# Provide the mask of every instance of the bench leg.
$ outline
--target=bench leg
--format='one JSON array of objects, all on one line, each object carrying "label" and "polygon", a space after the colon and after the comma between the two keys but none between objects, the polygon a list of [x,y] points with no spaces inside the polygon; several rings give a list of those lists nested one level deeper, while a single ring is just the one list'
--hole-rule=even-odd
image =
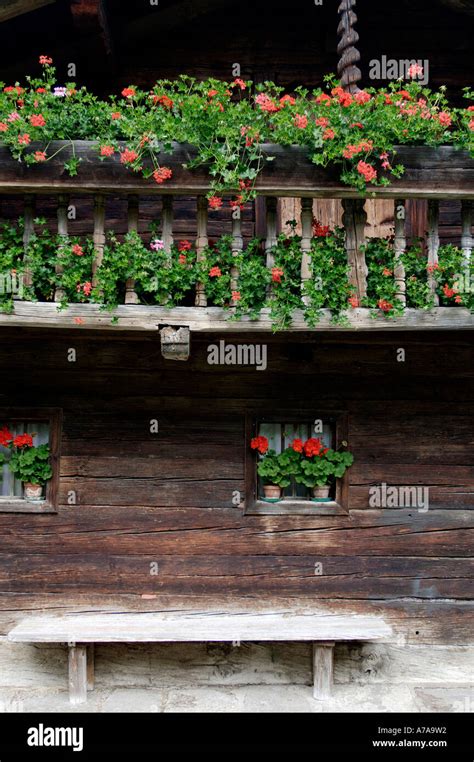
[{"label": "bench leg", "polygon": [[69,698],[71,704],[81,704],[87,702],[87,646],[70,643],[68,657],[68,674]]},{"label": "bench leg", "polygon": [[319,700],[323,700],[327,698],[331,695],[333,682],[333,664],[334,642],[319,642],[313,644],[313,697]]},{"label": "bench leg", "polygon": [[95,678],[95,661],[94,644],[92,643],[87,645],[87,663],[86,667],[87,675],[87,690],[89,691],[94,690]]}]

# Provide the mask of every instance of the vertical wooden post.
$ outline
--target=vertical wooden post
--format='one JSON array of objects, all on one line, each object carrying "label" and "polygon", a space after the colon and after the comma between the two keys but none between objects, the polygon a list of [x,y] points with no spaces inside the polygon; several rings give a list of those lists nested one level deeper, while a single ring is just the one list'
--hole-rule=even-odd
[{"label": "vertical wooden post", "polygon": [[[239,256],[242,251],[243,247],[242,227],[241,220],[241,211],[239,205],[232,210],[232,253],[233,257]],[[232,266],[231,271],[231,292],[238,291],[238,285],[239,271],[236,266]],[[236,300],[231,300],[234,305]]]},{"label": "vertical wooden post", "polygon": [[101,194],[97,194],[94,198],[94,222],[93,239],[95,254],[92,268],[93,274],[93,285],[96,285],[96,273],[102,262],[105,242],[105,197]]},{"label": "vertical wooden post", "polygon": [[[208,244],[207,224],[208,222],[208,202],[206,196],[197,196],[197,229],[196,246],[197,260],[199,263],[203,258],[203,253]],[[207,300],[203,283],[198,283],[196,287],[196,297],[195,302],[196,306],[207,307]]]},{"label": "vertical wooden post", "polygon": [[[432,199],[428,201],[428,233],[427,238],[428,260],[428,265],[435,266],[438,262],[438,252],[440,243],[439,234],[439,202]],[[428,271],[428,282],[434,301],[434,305],[439,305],[439,298],[436,293],[436,282],[434,273]]]},{"label": "vertical wooden post", "polygon": [[[139,208],[139,198],[135,195],[130,195],[128,198],[128,232],[138,232]],[[126,281],[125,304],[138,304],[139,300],[135,290],[135,279],[130,278]]]},{"label": "vertical wooden post", "polygon": [[474,283],[471,283],[470,265],[472,250],[474,243],[472,234],[473,212],[473,202],[465,200],[463,200],[461,213],[462,219],[462,226],[461,245],[463,252],[463,265],[462,282],[462,286],[461,290],[465,292],[474,287]]},{"label": "vertical wooden post", "polygon": [[365,228],[367,217],[365,210],[365,203],[363,199],[343,199],[342,203],[343,207],[343,223],[345,230],[345,243],[350,271],[349,278],[351,283],[354,287],[359,301],[367,296],[367,268],[363,251],[361,249],[365,242]]},{"label": "vertical wooden post", "polygon": [[28,247],[30,239],[34,232],[34,222],[35,196],[31,194],[26,194],[24,200],[24,231],[23,235],[24,257],[23,287],[27,288],[32,286],[32,276],[28,261]]},{"label": "vertical wooden post", "polygon": [[[60,195],[58,198],[57,215],[57,225],[58,235],[63,238],[67,238],[68,234],[68,219],[67,215],[68,205],[68,197],[64,195]],[[55,288],[54,300],[57,302],[61,301],[64,297],[65,293],[63,289],[59,287]],[[58,258],[55,269],[57,275],[60,276],[63,271],[63,266],[58,256]],[[60,244],[58,253],[59,257],[63,248]]]},{"label": "vertical wooden post", "polygon": [[406,217],[405,200],[397,199],[394,203],[394,252],[395,258],[394,273],[394,277],[397,289],[397,297],[404,306],[406,305],[406,290],[405,269],[401,258],[405,251],[406,247],[405,221]]},{"label": "vertical wooden post", "polygon": [[312,238],[313,202],[313,198],[302,198],[301,203],[301,222],[302,230],[301,249],[302,253],[301,264],[301,288],[302,298],[304,303],[308,303],[308,297],[304,295],[306,281],[310,280],[311,274],[311,260],[310,255]]},{"label": "vertical wooden post", "polygon": [[86,647],[86,660],[87,690],[94,690],[95,684],[95,648],[94,643],[89,643]]},{"label": "vertical wooden post", "polygon": [[[277,210],[277,197],[265,197],[266,221],[266,233],[265,244],[266,266],[270,271],[274,266],[274,256],[272,250],[273,246],[277,243],[278,219]],[[271,299],[273,289],[271,283],[268,288],[268,295]]]},{"label": "vertical wooden post", "polygon": [[271,250],[273,246],[277,243],[277,197],[266,197],[265,201],[266,203],[266,237],[265,241],[266,263],[267,266],[270,270],[274,265],[274,259]]},{"label": "vertical wooden post", "polygon": [[81,704],[87,702],[87,653],[85,645],[78,645],[70,642],[68,654],[68,674],[69,696],[71,704]]},{"label": "vertical wooden post", "polygon": [[318,642],[313,644],[313,697],[319,700],[323,700],[327,698],[331,695],[333,683],[333,664],[334,642]]},{"label": "vertical wooden post", "polygon": [[173,197],[168,194],[162,196],[162,238],[164,246],[164,250],[169,258],[171,253],[171,249],[173,242]]}]

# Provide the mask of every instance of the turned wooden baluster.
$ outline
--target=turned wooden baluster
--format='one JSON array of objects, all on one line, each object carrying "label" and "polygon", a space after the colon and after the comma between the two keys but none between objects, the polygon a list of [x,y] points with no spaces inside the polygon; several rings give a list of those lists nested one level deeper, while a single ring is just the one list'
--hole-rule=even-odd
[{"label": "turned wooden baluster", "polygon": [[32,275],[28,261],[28,248],[30,239],[34,232],[34,223],[35,197],[31,194],[26,194],[24,201],[24,231],[23,235],[24,257],[23,287],[27,288],[32,286]]},{"label": "turned wooden baluster", "polygon": [[[430,269],[438,264],[438,252],[440,243],[439,232],[439,202],[436,200],[428,200],[428,215],[427,219],[428,223],[427,246],[428,254],[428,265]],[[433,271],[428,270],[428,282],[430,290],[432,294],[435,305],[439,305],[439,298],[436,292],[436,279]]]},{"label": "turned wooden baluster", "polygon": [[[197,196],[197,227],[196,248],[197,262],[203,261],[204,255],[204,251],[208,245],[208,235],[207,231],[208,217],[208,202],[206,196]],[[203,283],[199,282],[196,287],[196,294],[195,305],[203,307],[207,306],[207,300]]]},{"label": "turned wooden baluster", "polygon": [[[240,207],[236,206],[232,212],[232,254],[234,258],[240,255],[243,249],[242,225],[241,222],[241,212]],[[239,271],[235,264],[231,269],[230,276],[231,274],[231,292],[238,292],[238,287]],[[236,304],[238,300],[232,299],[232,304]]]},{"label": "turned wooden baluster", "polygon": [[311,249],[312,237],[313,205],[313,198],[302,198],[301,203],[301,224],[302,228],[301,249],[302,253],[301,264],[301,288],[303,303],[308,304],[308,296],[305,296],[305,284],[311,277],[311,258],[310,253]]},{"label": "turned wooden baluster", "polygon": [[397,289],[396,293],[397,297],[404,306],[406,305],[406,283],[405,268],[401,259],[406,249],[406,239],[405,224],[406,216],[405,201],[400,199],[394,201],[394,256],[395,260],[394,271],[394,277]]},{"label": "turned wooden baluster", "polygon": [[337,67],[341,82],[342,87],[348,92],[355,93],[360,89],[357,84],[361,80],[362,76],[360,69],[355,65],[360,61],[361,55],[355,46],[359,40],[359,36],[353,27],[357,21],[357,17],[353,10],[356,4],[356,0],[342,0],[337,11],[341,17],[337,32],[341,38],[337,48],[340,59]]},{"label": "turned wooden baluster", "polygon": [[171,253],[171,248],[173,244],[173,197],[170,195],[164,195],[162,198],[162,231],[163,249],[170,259]]},{"label": "turned wooden baluster", "polygon": [[[68,197],[64,195],[60,195],[58,198],[57,215],[57,227],[58,235],[62,238],[68,238]],[[59,287],[56,287],[54,295],[54,301],[59,302],[65,297],[65,290]],[[59,277],[63,271],[63,266],[58,256],[55,268],[55,272]],[[59,248],[58,255],[60,255],[63,247],[60,243]]]},{"label": "turned wooden baluster", "polygon": [[[265,197],[266,211],[266,236],[265,243],[266,265],[270,271],[274,266],[274,257],[272,249],[277,243],[278,228],[277,209],[277,197]],[[269,291],[270,296],[273,288],[270,284]]]},{"label": "turned wooden baluster", "polygon": [[345,232],[345,244],[348,262],[350,268],[349,277],[350,282],[354,287],[356,295],[360,301],[366,297],[367,293],[367,276],[368,272],[364,254],[361,248],[365,243],[365,228],[367,220],[367,215],[365,211],[365,204],[363,199],[343,199],[342,203],[343,209],[343,215],[342,219]]},{"label": "turned wooden baluster", "polygon": [[[138,232],[139,210],[139,197],[131,194],[128,198],[128,232]],[[138,304],[139,300],[135,290],[135,280],[131,278],[126,280],[125,304]]]},{"label": "turned wooden baluster", "polygon": [[468,291],[474,287],[474,283],[471,284],[470,265],[472,250],[474,243],[472,234],[473,212],[473,204],[471,201],[463,200],[461,213],[462,221],[462,226],[461,245],[463,252],[463,264],[462,281],[460,290],[464,292]]},{"label": "turned wooden baluster", "polygon": [[93,278],[93,285],[96,285],[96,277],[97,271],[102,262],[105,243],[105,197],[101,194],[97,194],[94,198],[94,227],[93,232],[94,256],[92,268]]}]

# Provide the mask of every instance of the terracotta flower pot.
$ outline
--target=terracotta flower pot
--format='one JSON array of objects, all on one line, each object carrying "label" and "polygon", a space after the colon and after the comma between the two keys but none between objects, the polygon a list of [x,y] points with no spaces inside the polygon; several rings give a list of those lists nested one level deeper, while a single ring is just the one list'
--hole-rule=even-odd
[{"label": "terracotta flower pot", "polygon": [[43,489],[42,485],[30,483],[25,482],[23,486],[24,486],[24,495],[25,499],[30,500],[40,500],[42,496]]},{"label": "terracotta flower pot", "polygon": [[322,499],[326,499],[329,497],[330,485],[326,485],[322,487],[319,486],[313,487],[313,497],[316,498]]},{"label": "terracotta flower pot", "polygon": [[281,487],[274,485],[264,485],[263,490],[264,488],[264,494],[266,498],[272,499],[276,499],[281,497]]}]

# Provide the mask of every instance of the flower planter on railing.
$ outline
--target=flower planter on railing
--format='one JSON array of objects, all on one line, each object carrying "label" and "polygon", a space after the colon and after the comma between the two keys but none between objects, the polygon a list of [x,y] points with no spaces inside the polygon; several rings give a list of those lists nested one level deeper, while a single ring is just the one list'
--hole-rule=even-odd
[{"label": "flower planter on railing", "polygon": [[[460,199],[462,235],[459,243],[468,262],[472,248],[472,200],[474,196],[474,160],[466,153],[450,147],[399,147],[396,160],[405,166],[404,176],[385,187],[369,186],[370,195],[393,198],[395,226],[393,279],[396,285],[395,295],[402,308],[407,302],[405,269],[402,261],[406,246],[404,204],[406,198],[425,198],[429,199],[427,224],[428,284],[435,308],[429,311],[407,310],[403,316],[390,322],[382,313],[374,319],[368,310],[358,308],[367,302],[367,264],[364,252],[366,217],[363,197],[355,190],[339,181],[339,168],[331,167],[324,169],[311,163],[304,148],[265,144],[263,148],[266,155],[275,157],[267,163],[256,181],[256,192],[266,198],[266,237],[264,244],[267,269],[275,273],[274,248],[277,241],[277,197],[282,196],[301,197],[300,283],[303,295],[311,277],[311,256],[313,241],[313,198],[342,198],[345,245],[349,277],[353,295],[343,328],[376,329],[404,327],[417,328],[472,328],[473,316],[461,307],[439,308],[434,274],[438,263],[439,238],[438,229],[440,198]],[[182,166],[195,157],[195,148],[175,143],[172,154],[166,154],[166,163],[174,173],[164,186],[131,171],[116,158],[100,161],[93,143],[79,140],[73,147],[67,142],[51,143],[50,152],[61,151],[46,163],[29,166],[12,159],[6,148],[0,146],[0,193],[24,194],[25,248],[34,229],[35,196],[40,194],[57,195],[57,229],[61,240],[68,241],[68,195],[88,194],[94,197],[94,209],[91,230],[93,256],[89,292],[93,289],[97,273],[103,260],[107,229],[105,207],[108,195],[126,194],[128,198],[128,231],[137,231],[140,213],[139,196],[161,195],[161,238],[165,252],[171,253],[173,244],[173,197],[196,195],[196,233],[194,245],[197,262],[203,261],[208,247],[208,200],[209,178],[205,168],[187,169]],[[177,306],[170,310],[164,306],[140,306],[133,277],[129,276],[125,285],[124,307],[117,307],[114,321],[95,304],[75,304],[60,316],[51,304],[28,304],[16,298],[14,315],[0,316],[2,324],[44,324],[72,326],[136,328],[140,330],[162,324],[193,326],[193,330],[217,329],[240,330],[270,330],[273,324],[268,309],[263,309],[253,319],[243,316],[239,322],[228,322],[229,312],[212,306],[204,313],[201,309],[209,305],[204,282],[196,282],[194,302],[196,308]],[[233,214],[230,228],[232,253],[237,261],[243,250],[241,214]],[[229,289],[230,308],[239,293],[239,270],[231,266]],[[64,162],[73,151],[80,160],[78,175],[72,178],[64,171]],[[301,310],[295,309],[287,328],[305,331],[308,327]],[[330,312],[322,308],[317,327],[334,329]],[[55,302],[64,302],[64,291],[56,286]],[[56,272],[60,275],[62,264],[58,257]],[[381,312],[385,312],[386,300],[381,299]],[[24,278],[28,286],[28,268]]]}]

